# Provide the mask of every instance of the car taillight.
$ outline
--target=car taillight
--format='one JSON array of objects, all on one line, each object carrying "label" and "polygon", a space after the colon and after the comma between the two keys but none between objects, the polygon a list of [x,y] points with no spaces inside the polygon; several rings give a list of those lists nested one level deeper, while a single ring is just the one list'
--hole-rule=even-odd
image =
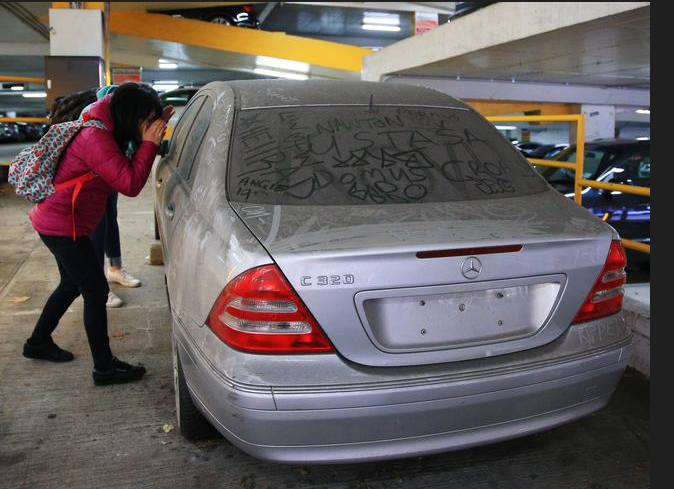
[{"label": "car taillight", "polygon": [[625,269],[627,262],[626,255],[622,243],[618,240],[614,240],[611,244],[606,262],[594,286],[573,321],[575,323],[596,319],[616,313],[621,310],[624,296],[624,285],[626,281],[626,274]]},{"label": "car taillight", "polygon": [[251,269],[234,278],[225,288],[216,301],[208,317],[207,324],[219,338],[232,347],[245,352],[286,354],[291,353],[323,353],[335,351],[330,342],[302,301],[276,265],[267,265]]}]

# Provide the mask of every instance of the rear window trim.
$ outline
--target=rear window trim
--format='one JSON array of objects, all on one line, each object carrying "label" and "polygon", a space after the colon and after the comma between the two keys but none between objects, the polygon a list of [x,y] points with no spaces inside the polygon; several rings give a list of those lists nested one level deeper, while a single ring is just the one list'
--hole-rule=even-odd
[{"label": "rear window trim", "polygon": [[[368,107],[371,105],[364,103],[357,104],[301,104],[266,106],[240,108],[239,111],[274,109],[294,108],[313,107]],[[463,107],[433,105],[405,104],[373,104],[372,108],[383,107],[411,107],[418,108],[441,109],[445,109],[465,111],[470,111],[471,109]]]}]

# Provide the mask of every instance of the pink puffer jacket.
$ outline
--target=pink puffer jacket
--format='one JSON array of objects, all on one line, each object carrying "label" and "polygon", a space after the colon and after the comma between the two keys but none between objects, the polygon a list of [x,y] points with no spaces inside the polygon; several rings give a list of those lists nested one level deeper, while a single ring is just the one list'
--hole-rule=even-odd
[{"label": "pink puffer jacket", "polygon": [[[111,95],[107,95],[93,105],[89,111],[89,117],[103,122],[109,131],[93,128],[84,128],[77,134],[61,157],[54,179],[54,185],[76,178],[92,170],[98,177],[84,184],[76,201],[74,217],[77,236],[86,236],[92,233],[100,222],[104,212],[108,195],[115,191],[131,197],[137,196],[144,186],[150,173],[158,148],[153,142],[143,141],[130,161],[114,140],[114,126],[110,108]],[[73,236],[72,194],[75,188],[71,187],[55,193],[35,206],[30,213],[30,219],[35,230],[44,235],[57,236]]]}]

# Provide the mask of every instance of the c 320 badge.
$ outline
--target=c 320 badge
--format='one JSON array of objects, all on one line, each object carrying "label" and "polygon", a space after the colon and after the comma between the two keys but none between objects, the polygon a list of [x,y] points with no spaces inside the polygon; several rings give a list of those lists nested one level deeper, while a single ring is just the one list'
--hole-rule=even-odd
[{"label": "c 320 badge", "polygon": [[300,283],[302,287],[319,286],[329,286],[352,285],[355,283],[355,276],[350,274],[344,275],[320,275],[315,277],[311,276],[302,276]]}]

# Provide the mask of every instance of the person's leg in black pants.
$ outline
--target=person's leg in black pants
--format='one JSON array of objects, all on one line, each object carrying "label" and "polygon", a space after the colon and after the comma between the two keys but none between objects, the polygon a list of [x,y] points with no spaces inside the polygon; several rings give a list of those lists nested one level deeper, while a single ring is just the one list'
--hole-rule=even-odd
[{"label": "person's leg in black pants", "polygon": [[106,224],[104,245],[105,249],[105,255],[109,258],[111,267],[122,267],[120,233],[117,218],[117,213],[118,193],[113,191],[108,198],[106,207],[105,220]]},{"label": "person's leg in black pants", "polygon": [[[132,275],[123,267],[121,253],[120,233],[117,218],[117,214],[118,192],[113,192],[108,198],[104,217],[101,224],[97,230],[92,234],[92,238],[97,242],[96,245],[104,249],[104,255],[108,257],[109,261],[109,267],[106,273],[106,276],[109,282],[115,282],[126,287],[140,287],[141,281]],[[121,306],[122,300],[112,294],[107,307],[116,307]],[[100,262],[103,263],[103,254]]]},{"label": "person's leg in black pants", "polygon": [[102,270],[104,270],[105,249],[105,237],[107,224],[106,220],[106,214],[104,214],[96,229],[91,234],[89,237],[93,245],[96,256]]},{"label": "person's leg in black pants", "polygon": [[89,237],[80,237],[75,241],[67,237],[39,236],[55,257],[61,274],[61,281],[46,303],[32,335],[28,343],[34,345],[50,341],[52,333],[65,312],[80,293],[84,298],[84,324],[96,371],[109,370],[113,358],[109,345],[109,339],[107,333],[107,321],[106,304],[109,287],[95,252],[94,247]]},{"label": "person's leg in black pants", "polygon": [[107,255],[111,260],[111,265],[121,266],[121,248],[119,230],[117,222],[117,209],[118,193],[113,191],[107,199],[105,212],[98,226],[90,236],[102,269],[104,269],[105,256]]},{"label": "person's leg in black pants", "polygon": [[[113,192],[108,198],[106,206],[106,210],[96,229],[91,233],[90,238],[93,244],[96,255],[102,270],[105,270],[105,255],[111,256],[107,249],[117,250],[119,257],[117,260],[121,264],[121,255],[119,239],[119,230],[116,220],[117,213],[116,209],[117,201],[117,192]],[[105,306],[113,308],[122,306],[124,301],[110,290]],[[114,244],[110,243],[116,239],[116,249]],[[114,227],[109,223],[114,222]],[[111,266],[113,263],[113,259],[111,259]],[[117,234],[114,237],[115,229]]]},{"label": "person's leg in black pants", "polygon": [[93,379],[95,385],[106,385],[136,381],[141,379],[147,370],[142,366],[133,366],[121,361],[112,355],[107,334],[107,320],[106,303],[109,287],[92,242],[89,236],[79,237],[74,241],[68,237],[53,237],[40,235],[42,240],[55,257],[61,274],[61,281],[48,300],[31,336],[24,346],[24,356],[31,358],[59,362],[73,360],[73,354],[59,348],[52,340],[51,335],[65,312],[80,293],[84,298],[84,324],[94,363]]}]

